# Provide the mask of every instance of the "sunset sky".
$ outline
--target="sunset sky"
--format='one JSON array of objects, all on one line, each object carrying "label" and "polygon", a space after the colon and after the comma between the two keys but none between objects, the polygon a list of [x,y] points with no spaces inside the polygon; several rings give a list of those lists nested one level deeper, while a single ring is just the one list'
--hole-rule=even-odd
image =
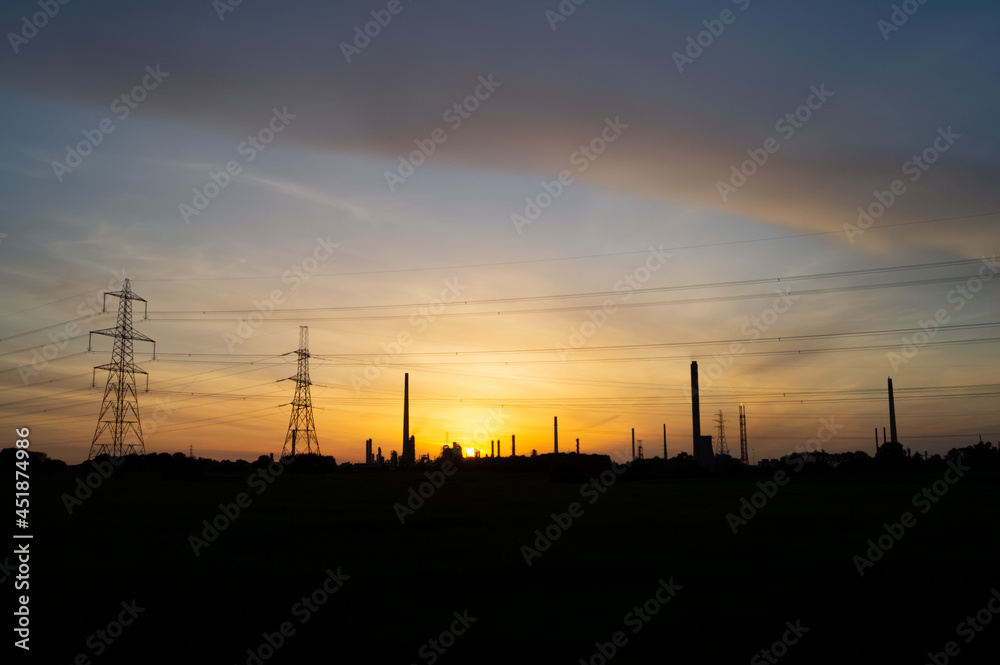
[{"label": "sunset sky", "polygon": [[738,404],[745,404],[754,459],[784,455],[834,421],[826,451],[874,450],[873,429],[887,426],[886,377],[894,378],[900,442],[914,451],[934,453],[1000,436],[1000,282],[998,278],[1000,10],[994,3],[930,1],[895,11],[891,2],[568,2],[278,1],[70,2],[48,17],[35,1],[17,0],[0,7],[5,42],[0,69],[0,362],[0,418],[7,428],[31,427],[33,448],[74,464],[88,458],[107,374],[91,368],[109,362],[112,340],[85,332],[115,326],[116,298],[99,316],[101,293],[120,288],[122,275],[148,303],[149,320],[135,323],[157,346],[136,342],[136,360],[149,374],[149,392],[139,395],[147,452],[181,452],[222,459],[281,452],[289,413],[299,325],[309,325],[313,401],[320,447],[339,461],[362,461],[367,437],[386,454],[401,448],[403,375],[410,372],[411,426],[418,456],[453,440],[488,452],[492,438],[521,453],[552,451],[552,416],[559,416],[561,450],[626,451],[633,426],[648,455],[662,455],[664,423],[670,456],[691,451],[689,362],[702,368],[702,432],[715,434],[716,413],[723,410],[729,448],[739,456]]}]

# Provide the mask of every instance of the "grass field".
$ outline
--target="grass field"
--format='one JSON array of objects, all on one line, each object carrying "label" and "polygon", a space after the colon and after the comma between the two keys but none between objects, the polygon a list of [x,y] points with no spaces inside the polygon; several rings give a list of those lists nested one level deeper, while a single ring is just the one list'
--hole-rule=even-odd
[{"label": "grass field", "polygon": [[[94,663],[579,663],[601,663],[595,647],[622,632],[611,663],[746,662],[784,636],[787,622],[809,628],[779,661],[790,663],[923,663],[952,639],[961,646],[960,663],[988,662],[1000,639],[1000,625],[989,625],[968,644],[955,633],[958,622],[986,607],[993,589],[1000,586],[997,475],[968,473],[922,515],[910,498],[942,475],[815,478],[795,475],[735,535],[726,520],[765,478],[618,479],[602,493],[581,490],[582,482],[554,482],[546,474],[487,474],[460,469],[401,524],[393,508],[426,479],[418,472],[309,474],[284,473],[258,495],[245,474],[208,476],[195,480],[166,479],[155,473],[116,472],[68,515],[60,495],[73,492],[79,470],[36,475],[33,485],[32,646],[41,663],[72,663],[79,653]],[[916,523],[861,577],[853,561],[906,510],[914,514]],[[189,541],[243,491],[250,504],[196,556]],[[571,524],[528,566],[521,550],[577,502]],[[108,625],[133,598],[144,611],[97,655],[95,631]],[[314,611],[296,603],[321,587],[329,569],[349,578]],[[441,655],[427,643],[452,627],[456,612],[475,618]],[[284,621],[293,629],[272,656],[262,635],[278,633]],[[653,600],[661,580],[680,587],[665,605]],[[658,612],[644,620],[626,616],[647,601]],[[246,650],[270,657],[256,661]]]}]

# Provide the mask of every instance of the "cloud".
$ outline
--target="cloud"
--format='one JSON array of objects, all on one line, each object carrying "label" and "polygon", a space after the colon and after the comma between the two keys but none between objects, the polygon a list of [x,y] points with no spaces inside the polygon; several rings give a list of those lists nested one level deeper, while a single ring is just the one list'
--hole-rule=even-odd
[{"label": "cloud", "polygon": [[298,200],[309,203],[315,203],[323,206],[335,208],[349,213],[363,220],[370,219],[371,213],[367,210],[353,203],[336,198],[293,182],[272,177],[266,177],[247,174],[244,179],[281,194],[293,197]]},{"label": "cloud", "polygon": [[[409,5],[348,64],[339,48],[369,16],[370,2],[340,3],[334,8],[302,2],[243,5],[221,22],[204,2],[180,2],[166,8],[121,4],[103,9],[68,8],[3,69],[3,86],[102,108],[139,81],[145,64],[158,64],[171,75],[142,107],[142,112],[238,135],[258,129],[274,107],[287,106],[301,118],[284,141],[322,151],[385,157],[387,168],[442,122],[443,111],[472,92],[478,76],[492,74],[504,85],[453,135],[435,163],[447,168],[553,175],[565,167],[570,152],[597,136],[605,117],[619,117],[630,125],[625,137],[580,178],[600,187],[746,217],[789,229],[831,231],[857,218],[855,210],[900,176],[901,164],[931,145],[938,127],[954,126],[963,139],[899,199],[891,212],[892,221],[1000,211],[1000,199],[990,185],[1000,174],[995,155],[984,155],[980,146],[997,144],[998,129],[986,110],[995,106],[995,70],[968,64],[989,61],[996,48],[984,27],[995,8],[964,12],[929,6],[887,44],[875,28],[880,8],[749,7],[686,71],[678,74],[671,57],[712,13],[697,3],[670,10],[641,3],[583,6],[554,33],[535,3]],[[825,84],[836,94],[725,202],[717,186],[775,131],[775,121],[805,104],[811,87]],[[961,237],[928,224],[892,241],[970,255],[987,239],[992,223],[967,225]],[[280,191],[359,214],[357,207],[287,183],[257,181]],[[885,252],[891,245],[877,233],[869,233],[860,249]],[[928,50],[925,39],[933,37],[940,47]],[[809,22],[826,21],[822,32]]]}]

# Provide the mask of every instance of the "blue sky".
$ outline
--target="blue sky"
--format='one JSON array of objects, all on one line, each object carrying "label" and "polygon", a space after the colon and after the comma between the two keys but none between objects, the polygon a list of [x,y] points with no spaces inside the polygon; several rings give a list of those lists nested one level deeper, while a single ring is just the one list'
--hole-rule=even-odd
[{"label": "blue sky", "polygon": [[[385,2],[245,2],[220,17],[211,2],[69,2],[34,33],[23,24],[41,9],[33,2],[5,2],[0,17],[7,38],[0,73],[0,194],[4,291],[0,294],[3,418],[13,426],[33,423],[51,454],[73,462],[86,458],[99,408],[101,387],[90,389],[90,368],[106,361],[110,342],[86,356],[87,335],[75,336],[43,367],[36,354],[124,269],[153,319],[137,326],[157,341],[158,360],[137,356],[150,375],[150,393],[140,395],[148,450],[248,457],[278,451],[287,425],[293,365],[237,365],[295,349],[299,325],[310,325],[317,424],[323,453],[359,460],[368,436],[387,451],[398,447],[402,372],[410,371],[418,452],[433,452],[448,439],[488,450],[490,439],[517,433],[523,450],[548,450],[552,415],[590,451],[624,450],[631,427],[653,438],[666,422],[672,454],[689,448],[690,422],[684,389],[691,359],[708,368],[720,346],[636,346],[744,339],[745,324],[770,308],[778,283],[748,281],[966,260],[970,263],[793,281],[789,288],[828,292],[803,294],[762,333],[797,340],[749,345],[708,389],[702,429],[723,408],[734,447],[737,403],[747,403],[756,458],[783,455],[832,415],[846,425],[828,450],[872,449],[870,430],[887,424],[882,391],[888,375],[896,381],[903,444],[938,452],[999,429],[988,370],[995,368],[995,342],[952,343],[997,335],[991,327],[941,330],[901,366],[888,355],[940,308],[953,326],[999,322],[995,280],[957,301],[954,293],[997,252],[997,8],[990,3],[928,1],[890,33],[893,3],[735,2],[585,2],[552,29],[547,13],[560,3],[416,2],[391,16]],[[576,351],[559,356],[605,295],[661,246],[672,256],[617,309]],[[555,183],[563,171],[573,178],[535,221],[520,228],[511,220]],[[235,348],[225,339],[277,289],[283,302]],[[404,332],[414,340],[359,390],[358,374]],[[392,18],[347,63],[343,49],[374,13]],[[435,147],[402,183],[390,190],[385,176],[422,145]],[[849,226],[899,180],[891,206],[861,234]],[[227,184],[189,224],[182,213],[213,180]],[[89,136],[101,139],[70,173],[53,166]],[[324,241],[338,247],[300,284],[281,275],[310,267]],[[432,322],[418,313],[451,287],[461,292]],[[753,173],[723,200],[719,189],[735,169]],[[792,355],[753,354],[865,345],[880,348]],[[900,330],[879,336],[800,339],[802,335]],[[113,314],[80,322],[81,330],[113,326]],[[145,83],[126,118],[120,99]],[[501,426],[482,426],[497,408],[508,414]],[[221,353],[192,364],[178,354]],[[580,148],[589,144],[603,151],[582,162]],[[924,151],[935,163],[905,167]],[[249,151],[248,136],[270,141]],[[458,128],[453,105],[465,103]]]}]

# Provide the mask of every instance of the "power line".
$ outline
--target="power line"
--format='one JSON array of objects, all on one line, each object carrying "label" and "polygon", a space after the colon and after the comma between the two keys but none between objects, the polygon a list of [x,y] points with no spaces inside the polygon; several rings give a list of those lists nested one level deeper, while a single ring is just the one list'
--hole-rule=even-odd
[{"label": "power line", "polygon": [[92,289],[76,294],[68,296],[46,303],[40,304],[10,313],[0,314],[0,318],[4,318],[20,314],[37,309],[50,306],[62,302],[91,294],[96,291],[100,292],[99,286],[98,288]]},{"label": "power line", "polygon": [[[812,280],[916,270],[926,270],[980,264],[982,259],[963,259],[947,261],[904,265],[780,277],[773,277],[682,285],[677,285],[636,289],[631,293],[652,293],[735,287],[795,281]],[[614,290],[485,299],[460,301],[462,305],[480,305],[555,300],[620,296],[622,292]],[[280,309],[285,314],[324,311],[360,311],[369,310],[428,307],[436,303],[419,302],[413,303],[321,307]],[[191,310],[163,310],[153,313],[165,315],[190,314],[244,314],[246,309],[230,310],[195,309]],[[941,278],[928,282],[917,280],[913,284],[935,283],[939,280],[948,281],[967,278],[963,276]],[[867,285],[857,285],[849,288],[861,288]],[[767,293],[765,297],[773,297],[774,293]],[[911,282],[902,282],[904,286]]]},{"label": "power line", "polygon": [[[761,278],[635,289],[629,293],[639,294],[736,287],[785,282],[844,277],[916,270],[926,270],[978,264],[980,259],[962,259],[938,262],[910,264],[793,276]],[[616,296],[622,293],[614,290],[535,296],[527,296],[461,301],[462,306],[470,306]],[[879,284],[866,284],[789,292],[789,296],[814,295],[828,293],[934,284],[966,279],[966,275]],[[288,315],[316,312],[340,312],[429,307],[435,303],[433,302],[282,309],[281,314]],[[678,304],[690,304],[757,299],[774,297],[774,293],[764,293],[665,301],[617,304],[619,308],[643,307]],[[446,312],[437,316],[482,316],[579,311],[593,306],[578,306],[537,310],[511,310],[500,312]],[[224,310],[198,309],[194,310],[170,310],[154,311],[154,315],[246,314],[246,310]],[[1,342],[93,318],[85,316],[2,337]],[[364,320],[404,318],[408,315],[314,318],[314,320]],[[149,320],[169,322],[187,321],[214,322],[223,319],[158,316]],[[48,344],[1,353],[1,356],[42,348]],[[304,317],[278,318],[271,316],[270,321],[297,321]],[[78,335],[68,339],[75,339],[84,335]]]},{"label": "power line", "polygon": [[[860,285],[796,291],[789,291],[784,294],[789,297],[796,297],[834,293],[872,290],[944,283],[968,279],[968,276],[951,277],[869,285]],[[764,293],[671,300],[616,304],[616,309],[627,309],[679,305],[699,304],[775,298],[775,293]],[[444,312],[435,315],[435,319],[446,318],[488,317],[511,315],[551,314],[555,313],[585,311],[599,306],[593,305],[581,305],[555,308],[509,310],[503,311],[497,310],[474,312]],[[308,321],[389,320],[409,319],[413,314],[408,314],[326,317],[318,316],[272,317],[265,320],[271,322]],[[227,318],[175,318],[164,317],[149,319],[158,322],[220,322],[231,321]],[[335,308],[315,308],[315,311],[337,309]]]},{"label": "power line", "polygon": [[[86,351],[78,352],[61,356],[46,360],[46,363],[51,364],[55,362],[63,361],[75,357],[88,354],[87,350]],[[0,371],[0,374],[19,370],[24,365],[7,368]]]},{"label": "power line", "polygon": [[[467,269],[566,261],[646,254],[649,249],[559,257],[485,263],[403,268],[384,270],[358,271],[334,273],[313,273],[309,278],[385,274],[394,274],[404,272],[414,272]],[[843,235],[843,230],[839,229],[835,231],[814,232],[757,238],[697,244],[664,248],[669,252],[753,243],[787,240],[830,235]],[[881,223],[868,232],[913,225],[964,220],[999,215],[999,211],[978,214],[885,224]],[[148,282],[203,281],[228,280],[252,280],[279,279],[281,275],[264,277],[240,276],[236,277],[154,278],[141,281]]]},{"label": "power line", "polygon": [[[770,342],[784,342],[800,340],[890,335],[923,332],[924,328],[915,327],[911,328],[888,329],[869,331],[858,331],[765,337],[752,339],[744,338],[734,338],[718,340],[668,342],[641,344],[594,346],[581,347],[572,351],[628,350],[635,349],[728,345],[737,343],[748,344],[758,344]],[[464,351],[406,352],[401,356],[449,356],[519,354],[562,352],[570,349],[555,347],[500,350]],[[999,327],[1000,322],[986,322],[988,323],[940,325],[936,330],[941,331]],[[312,357],[330,360],[355,357],[371,357],[372,353],[353,353],[349,354],[325,355],[317,354]]]},{"label": "power line", "polygon": [[[690,359],[690,355],[676,355],[672,356],[652,356],[609,358],[580,358],[571,360],[555,359],[495,361],[446,362],[430,363],[394,363],[395,367],[423,368],[429,366],[493,365],[501,366],[564,363],[578,363],[631,362],[642,361]],[[896,349],[900,346],[898,342],[893,344],[859,346],[759,351],[744,351],[739,357],[781,356],[786,355],[807,355],[822,353],[868,351]],[[1000,342],[1000,338],[976,338],[964,340],[945,340],[929,341],[921,346],[925,347],[972,344],[984,344]],[[368,363],[338,363],[338,366],[367,366]]]},{"label": "power line", "polygon": [[[86,320],[90,320],[96,317],[92,316],[83,316],[49,325],[29,331],[8,335],[0,339],[0,343],[8,341],[15,338],[33,334],[54,328]],[[82,333],[73,337],[74,338],[83,336]]]}]

